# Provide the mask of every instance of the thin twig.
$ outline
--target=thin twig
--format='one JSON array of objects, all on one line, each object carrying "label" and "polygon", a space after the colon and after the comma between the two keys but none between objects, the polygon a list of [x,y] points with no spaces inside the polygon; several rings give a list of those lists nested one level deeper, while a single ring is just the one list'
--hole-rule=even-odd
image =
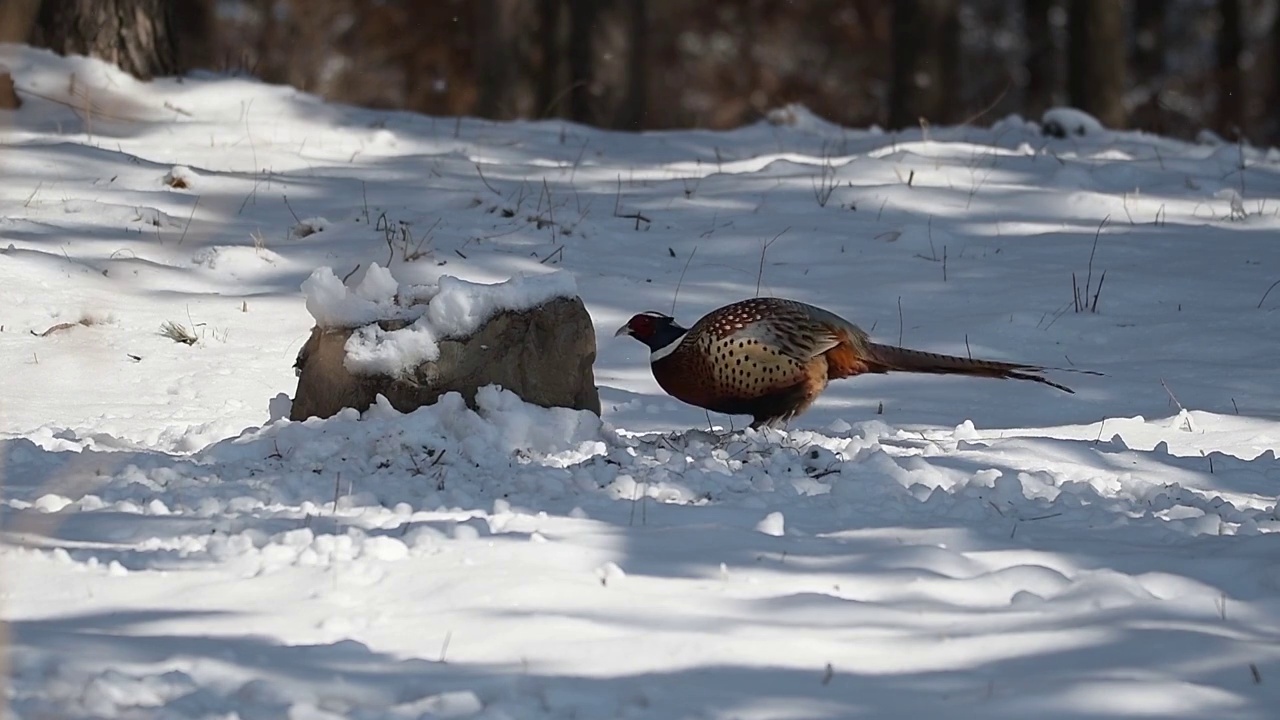
[{"label": "thin twig", "polygon": [[902,300],[901,296],[898,296],[897,303],[898,310],[899,328],[898,345],[901,346],[903,341],[903,331],[904,325],[903,321]]},{"label": "thin twig", "polygon": [[446,632],[442,645],[440,653],[439,662],[446,663],[447,653],[452,637],[452,630]]},{"label": "thin twig", "polygon": [[483,173],[482,169],[478,161],[474,161],[474,165],[481,180],[485,187],[495,194],[502,195],[493,186],[489,184]]},{"label": "thin twig", "polygon": [[1260,310],[1262,306],[1270,292],[1280,285],[1280,279],[1271,284],[1260,300],[1256,307]]},{"label": "thin twig", "polygon": [[193,219],[194,213],[200,201],[200,196],[196,196],[194,203],[185,226],[181,234],[177,244],[181,246]]},{"label": "thin twig", "polygon": [[1106,275],[1105,269],[1101,274],[1099,284],[1096,289],[1094,295],[1090,309],[1091,313],[1097,313],[1097,308],[1100,294]]},{"label": "thin twig", "polygon": [[688,257],[680,275],[673,296],[671,314],[674,318],[678,296],[682,285],[683,279],[692,260],[697,251],[698,247],[695,245]]},{"label": "thin twig", "polygon": [[1002,90],[990,104],[967,119],[960,123],[960,126],[966,126],[971,125],[980,118],[988,113],[998,105],[1003,99],[1011,88],[1012,80],[1010,79]]},{"label": "thin twig", "polygon": [[282,195],[283,202],[297,223],[301,224],[302,222],[298,215],[296,213],[291,206],[286,196]]},{"label": "thin twig", "polygon": [[759,297],[760,293],[760,289],[762,282],[763,270],[767,249],[791,228],[788,227],[763,244],[760,256],[757,279],[757,284],[755,293],[755,297]]},{"label": "thin twig", "polygon": [[1185,412],[1185,408],[1183,406],[1178,400],[1164,380],[1160,378],[1160,382],[1168,394],[1170,398],[1180,412]]},{"label": "thin twig", "polygon": [[1101,231],[1109,219],[1109,213],[1100,223],[1096,231],[1087,267],[1087,276],[1085,290],[1085,300],[1087,301],[1091,285],[1092,267]]}]

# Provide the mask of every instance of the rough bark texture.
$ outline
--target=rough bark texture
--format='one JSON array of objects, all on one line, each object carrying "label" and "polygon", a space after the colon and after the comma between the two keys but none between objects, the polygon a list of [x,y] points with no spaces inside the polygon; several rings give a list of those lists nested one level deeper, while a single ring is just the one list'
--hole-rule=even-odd
[{"label": "rough bark texture", "polygon": [[1068,80],[1068,96],[1072,105],[1094,116],[1109,128],[1124,128],[1127,122],[1127,113],[1124,103],[1126,72],[1125,4],[1119,0],[1071,0],[1068,4],[1069,59]]},{"label": "rough bark texture", "polygon": [[[528,402],[546,407],[567,407],[600,413],[600,403],[592,368],[596,353],[594,327],[581,299],[560,298],[528,311],[498,313],[470,338],[440,341],[440,359],[420,365],[408,379],[353,375],[344,367],[345,345],[353,330],[314,328],[298,357],[299,381],[290,416],[292,420],[331,416],[347,406],[363,411],[372,404],[377,394],[383,394],[393,406],[404,413],[435,402],[444,392],[457,391],[473,406],[477,389],[494,383],[515,393]],[[383,321],[382,328],[392,330],[404,326],[404,322]]]},{"label": "rough bark texture", "polygon": [[958,3],[954,0],[900,0],[892,4],[893,71],[891,76],[889,126],[895,129],[914,126],[922,119],[932,123],[941,123],[955,120],[958,67],[960,61],[959,42]]},{"label": "rough bark texture", "polygon": [[179,70],[173,20],[173,0],[43,0],[37,19],[37,41],[60,54],[81,54],[96,57],[115,64],[136,77],[146,80],[156,76],[177,74]]}]

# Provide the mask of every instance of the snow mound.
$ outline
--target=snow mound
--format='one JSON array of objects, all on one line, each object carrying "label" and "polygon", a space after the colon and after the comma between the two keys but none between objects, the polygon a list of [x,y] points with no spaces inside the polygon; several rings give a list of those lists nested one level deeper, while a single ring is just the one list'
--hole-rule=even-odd
[{"label": "snow mound", "polygon": [[1096,136],[1105,131],[1105,127],[1098,119],[1083,111],[1072,108],[1058,107],[1047,110],[1042,117],[1042,125],[1044,134],[1062,138],[1073,136]]}]

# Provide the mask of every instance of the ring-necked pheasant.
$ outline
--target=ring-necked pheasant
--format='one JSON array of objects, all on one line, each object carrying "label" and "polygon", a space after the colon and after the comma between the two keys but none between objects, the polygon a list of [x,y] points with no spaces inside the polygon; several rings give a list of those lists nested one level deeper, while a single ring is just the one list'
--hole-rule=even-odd
[{"label": "ring-necked pheasant", "polygon": [[805,411],[832,380],[868,373],[908,372],[963,375],[1036,381],[1072,394],[1073,390],[1039,375],[1051,367],[973,359],[925,352],[871,342],[867,332],[833,313],[798,301],[775,298],[755,298],[734,303],[710,312],[689,328],[682,327],[670,316],[651,311],[637,314],[614,335],[629,334],[649,346],[653,376],[668,394],[686,403],[724,414],[752,415],[752,428],[784,422]]}]

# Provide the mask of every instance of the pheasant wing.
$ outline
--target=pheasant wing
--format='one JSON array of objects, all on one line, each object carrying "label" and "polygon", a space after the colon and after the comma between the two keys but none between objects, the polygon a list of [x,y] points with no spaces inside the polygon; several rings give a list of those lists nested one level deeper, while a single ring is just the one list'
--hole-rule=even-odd
[{"label": "pheasant wing", "polygon": [[842,340],[836,330],[812,319],[803,304],[771,299],[757,299],[736,304],[706,318],[704,328],[695,327],[690,334],[701,340],[703,356],[708,360],[706,369],[714,386],[728,396],[750,398],[773,394],[781,389],[791,387],[805,379],[805,368],[812,359],[836,346]]}]

